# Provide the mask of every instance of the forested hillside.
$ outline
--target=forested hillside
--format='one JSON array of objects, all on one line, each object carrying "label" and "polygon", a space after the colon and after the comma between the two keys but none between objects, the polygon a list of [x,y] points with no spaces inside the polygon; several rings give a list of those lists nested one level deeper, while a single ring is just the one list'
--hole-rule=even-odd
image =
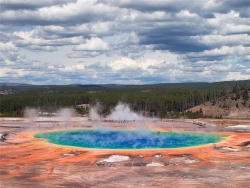
[{"label": "forested hillside", "polygon": [[82,108],[77,108],[76,105],[85,104],[95,105],[97,102],[101,104],[100,113],[104,115],[109,114],[112,109],[119,101],[125,103],[129,104],[132,110],[142,113],[146,116],[157,116],[162,118],[169,117],[169,118],[178,117],[181,115],[190,116],[203,116],[202,112],[197,112],[187,113],[186,111],[191,108],[209,101],[213,102],[219,98],[225,96],[229,96],[238,97],[250,90],[250,80],[240,81],[210,83],[192,83],[170,84],[164,84],[142,85],[137,86],[133,85],[129,86],[117,85],[79,85],[57,86],[35,86],[29,85],[19,86],[21,85],[12,86],[2,85],[0,89],[11,89],[17,91],[13,94],[5,95],[1,95],[0,114],[2,117],[9,116],[22,116],[26,107],[41,109],[39,111],[54,112],[63,107],[70,107],[74,108],[82,115],[88,113],[88,109]]}]

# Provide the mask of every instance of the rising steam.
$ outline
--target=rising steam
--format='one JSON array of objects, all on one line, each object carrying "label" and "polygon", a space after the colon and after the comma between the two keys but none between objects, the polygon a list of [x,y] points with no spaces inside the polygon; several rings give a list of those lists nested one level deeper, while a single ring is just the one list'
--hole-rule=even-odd
[{"label": "rising steam", "polygon": [[98,110],[99,112],[101,107],[99,103],[98,103],[94,106],[92,106],[89,112],[89,115],[90,119],[94,120],[95,121],[101,121],[103,118],[99,115]]},{"label": "rising steam", "polygon": [[60,121],[64,122],[68,122],[72,119],[70,118],[76,115],[74,109],[68,108],[62,108],[64,109],[60,109],[58,112],[57,118],[58,117]]},{"label": "rising steam", "polygon": [[98,112],[100,108],[100,105],[98,104],[95,106],[91,107],[90,112],[90,119],[97,121],[105,120],[112,121],[139,121],[144,119],[144,117],[132,111],[131,110],[129,106],[129,105],[119,102],[115,107],[110,115],[109,115],[104,119],[100,114],[99,116]]},{"label": "rising steam", "polygon": [[139,115],[134,112],[133,113],[127,104],[119,103],[118,104],[114,109],[112,113],[108,116],[107,115],[106,120],[123,121],[123,120],[126,121],[138,121],[143,119],[143,117]]},{"label": "rising steam", "polygon": [[38,110],[33,108],[26,108],[24,112],[24,116],[28,121],[29,124],[34,124],[38,116]]}]

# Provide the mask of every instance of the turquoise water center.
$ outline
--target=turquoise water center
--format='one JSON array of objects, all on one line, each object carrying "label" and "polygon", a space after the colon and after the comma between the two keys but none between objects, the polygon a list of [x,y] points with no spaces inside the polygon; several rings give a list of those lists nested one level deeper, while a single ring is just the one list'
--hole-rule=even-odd
[{"label": "turquoise water center", "polygon": [[52,143],[62,145],[80,147],[87,148],[110,149],[145,149],[168,148],[174,148],[195,146],[207,144],[214,143],[221,141],[225,136],[220,134],[202,133],[176,132],[161,132],[146,130],[141,131],[133,130],[104,130],[92,129],[90,130],[81,130],[59,131],[51,132],[39,133],[34,136],[37,138],[43,138]]}]

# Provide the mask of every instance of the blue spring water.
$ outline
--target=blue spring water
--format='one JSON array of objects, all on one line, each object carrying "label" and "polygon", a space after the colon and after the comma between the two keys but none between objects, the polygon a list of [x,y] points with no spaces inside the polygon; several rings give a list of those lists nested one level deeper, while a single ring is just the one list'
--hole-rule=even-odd
[{"label": "blue spring water", "polygon": [[176,132],[165,132],[147,131],[139,132],[141,131],[125,130],[110,130],[106,131],[95,129],[97,130],[81,130],[61,131],[40,133],[35,135],[36,138],[43,138],[52,143],[61,145],[72,146],[87,148],[110,149],[145,149],[168,148],[176,148],[194,146],[202,145],[211,143],[215,143],[221,141],[226,136],[218,134],[198,133]]}]

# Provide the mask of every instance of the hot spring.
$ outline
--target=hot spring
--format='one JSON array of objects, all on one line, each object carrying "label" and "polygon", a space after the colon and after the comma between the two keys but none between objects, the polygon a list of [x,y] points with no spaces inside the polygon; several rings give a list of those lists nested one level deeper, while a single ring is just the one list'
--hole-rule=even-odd
[{"label": "hot spring", "polygon": [[81,130],[59,131],[51,132],[39,133],[34,136],[37,138],[45,138],[48,142],[61,145],[79,147],[87,148],[104,149],[154,149],[173,148],[177,148],[195,146],[213,143],[219,142],[225,138],[225,135],[218,134],[204,133],[177,132],[162,132],[146,130],[145,131],[133,130],[108,130],[93,129],[89,130]]}]

